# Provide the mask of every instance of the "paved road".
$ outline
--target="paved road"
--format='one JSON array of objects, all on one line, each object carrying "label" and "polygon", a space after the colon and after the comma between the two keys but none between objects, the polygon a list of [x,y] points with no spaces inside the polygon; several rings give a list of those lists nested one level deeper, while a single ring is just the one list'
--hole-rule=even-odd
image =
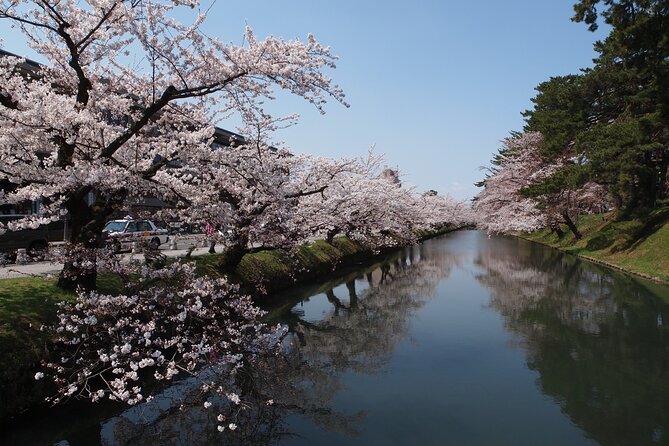
[{"label": "paved road", "polygon": [[[42,276],[57,275],[61,270],[64,264],[55,262],[35,262],[23,265],[11,264],[4,266],[0,266],[0,279],[30,276]],[[192,246],[196,246],[191,255],[196,256],[208,253],[208,247],[202,247],[202,238],[195,236],[188,236],[184,237],[177,237],[177,249],[171,249],[172,245],[170,241],[160,247],[162,253],[169,257],[176,257],[185,256],[187,252]],[[142,254],[123,253],[123,256],[127,258],[143,258]]]}]

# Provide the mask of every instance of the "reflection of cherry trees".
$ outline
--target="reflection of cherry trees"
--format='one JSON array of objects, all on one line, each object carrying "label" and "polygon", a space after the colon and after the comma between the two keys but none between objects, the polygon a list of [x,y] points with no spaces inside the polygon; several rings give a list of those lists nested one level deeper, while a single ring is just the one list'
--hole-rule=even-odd
[{"label": "reflection of cherry trees", "polygon": [[[246,361],[234,378],[213,368],[202,372],[198,377],[183,380],[157,394],[153,401],[134,407],[103,423],[101,434],[103,443],[120,445],[129,444],[275,444],[291,434],[286,418],[291,415],[298,415],[325,430],[355,436],[365,415],[361,412],[343,413],[332,408],[332,402],[342,387],[340,373],[349,371],[371,373],[384,365],[399,341],[407,335],[413,314],[434,294],[436,285],[461,261],[460,256],[440,249],[432,249],[429,243],[403,251],[379,266],[348,276],[342,284],[309,299],[322,299],[328,303],[329,312],[317,321],[311,320],[295,309],[287,309],[277,318],[289,329],[280,354],[267,354]],[[202,392],[202,382],[218,387],[215,392]]]},{"label": "reflection of cherry trees", "polygon": [[597,266],[518,239],[491,239],[487,249],[480,253],[476,263],[483,269],[477,280],[491,290],[490,306],[501,313],[508,329],[518,337],[518,342],[527,352],[528,366],[540,373],[539,384],[543,392],[555,398],[565,413],[591,437],[601,444],[666,444],[669,440],[669,379],[669,331],[666,324],[669,316],[669,305],[632,279],[603,270]]},{"label": "reflection of cherry trees", "polygon": [[407,250],[400,256],[374,270],[346,282],[344,286],[327,291],[325,297],[330,305],[330,312],[318,322],[310,321],[293,309],[288,316],[292,338],[292,345],[306,360],[326,369],[338,371],[353,370],[359,372],[372,372],[385,364],[399,340],[405,337],[409,329],[413,314],[433,295],[437,284],[450,273],[452,267],[459,261],[459,257],[445,252],[429,252],[423,246]]},{"label": "reflection of cherry trees", "polygon": [[[507,251],[492,248],[479,254],[477,263],[485,269],[485,273],[477,277],[479,281],[491,289],[491,306],[505,316],[515,320],[523,312],[550,304],[560,322],[588,333],[598,333],[600,323],[617,310],[617,304],[611,297],[613,279],[609,276],[583,268],[581,263],[573,257],[555,255],[552,251],[534,245],[526,246],[523,241],[513,255],[507,255]],[[505,240],[500,243],[513,243]],[[538,324],[534,329],[541,330]]]},{"label": "reflection of cherry trees", "polygon": [[[238,396],[238,400],[226,398],[203,400],[199,380],[193,379],[185,380],[167,389],[151,403],[129,409],[104,423],[101,432],[103,443],[110,445],[142,444],[153,445],[192,444],[276,444],[290,434],[285,418],[289,415],[303,415],[322,428],[350,435],[356,435],[356,427],[363,414],[359,412],[348,416],[335,411],[327,405],[339,389],[338,381],[329,377],[326,372],[302,361],[291,350],[282,355],[261,357],[248,364],[238,374],[234,381],[224,380],[215,382],[225,392]],[[225,376],[210,370],[207,379]]]}]

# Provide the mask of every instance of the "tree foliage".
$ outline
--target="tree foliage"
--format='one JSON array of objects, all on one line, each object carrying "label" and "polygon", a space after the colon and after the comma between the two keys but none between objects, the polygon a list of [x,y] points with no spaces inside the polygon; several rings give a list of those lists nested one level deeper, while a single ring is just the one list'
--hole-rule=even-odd
[{"label": "tree foliage", "polygon": [[[579,213],[607,209],[619,209],[623,211],[643,211],[657,205],[669,192],[667,177],[669,166],[669,2],[657,0],[639,1],[583,0],[576,3],[574,21],[586,23],[593,32],[603,22],[611,29],[605,40],[596,42],[595,49],[598,54],[593,67],[576,74],[554,77],[536,87],[537,94],[532,100],[534,107],[522,113],[526,120],[524,132],[541,134],[541,141],[538,149],[539,163],[532,172],[551,170],[550,174],[528,178],[517,199],[532,198],[539,210],[551,215],[558,215],[574,231],[571,221]],[[497,173],[505,157],[503,152],[492,160],[492,172]],[[543,223],[560,231],[551,216]],[[485,180],[478,184],[487,188],[496,183]]]},{"label": "tree foliage", "polygon": [[[620,206],[628,208],[653,205],[667,194],[666,179],[669,155],[669,3],[661,0],[621,1],[608,0],[603,2],[592,0],[586,0],[576,3],[574,20],[588,24],[591,30],[597,29],[600,18],[611,28],[609,35],[595,46],[598,56],[592,69],[585,72],[593,94],[591,108],[594,119],[588,132],[578,142],[593,160],[593,175],[598,175],[601,181],[612,185],[612,193]],[[605,7],[599,12],[597,6]]]}]

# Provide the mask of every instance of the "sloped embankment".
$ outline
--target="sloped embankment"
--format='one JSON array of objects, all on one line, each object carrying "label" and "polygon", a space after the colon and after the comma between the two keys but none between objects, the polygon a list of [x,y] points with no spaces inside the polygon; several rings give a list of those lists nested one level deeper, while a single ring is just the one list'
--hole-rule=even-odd
[{"label": "sloped embankment", "polygon": [[581,240],[576,240],[570,232],[561,238],[547,229],[533,232],[518,234],[523,238],[545,244],[596,262],[659,282],[669,283],[669,204],[642,215],[635,215],[620,217],[613,213],[583,216],[579,220],[577,225],[583,236]]},{"label": "sloped embankment", "polygon": [[[397,247],[373,248],[361,242],[342,237],[334,239],[331,243],[321,240],[303,244],[291,253],[280,250],[268,250],[245,255],[240,263],[230,276],[257,297],[288,288],[302,282],[324,279],[346,268],[355,267],[383,253],[398,249]],[[222,255],[202,256],[195,261],[203,274],[218,275],[223,274],[218,265],[222,263]],[[440,230],[418,234],[422,240],[434,237],[459,229],[447,227]]]}]

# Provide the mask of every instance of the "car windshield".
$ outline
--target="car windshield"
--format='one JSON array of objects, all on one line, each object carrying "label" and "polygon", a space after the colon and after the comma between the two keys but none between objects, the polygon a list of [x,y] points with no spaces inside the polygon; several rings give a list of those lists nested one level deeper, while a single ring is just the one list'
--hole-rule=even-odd
[{"label": "car windshield", "polygon": [[110,221],[105,225],[104,230],[104,231],[111,232],[123,232],[127,223],[127,221]]}]

